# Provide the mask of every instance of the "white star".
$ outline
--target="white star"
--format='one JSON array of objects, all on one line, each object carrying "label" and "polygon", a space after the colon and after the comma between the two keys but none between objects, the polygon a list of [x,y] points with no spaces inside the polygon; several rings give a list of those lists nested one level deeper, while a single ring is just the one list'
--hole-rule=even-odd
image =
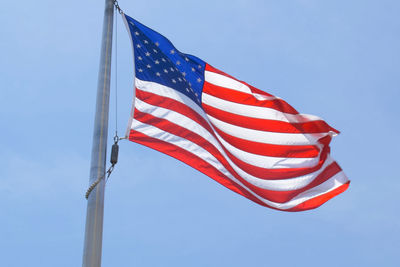
[{"label": "white star", "polygon": [[186,76],[186,72],[182,72],[182,75],[185,76]]},{"label": "white star", "polygon": [[198,68],[201,69],[203,67],[200,65],[198,65]]},{"label": "white star", "polygon": [[146,67],[150,69],[151,67],[151,65],[147,64]]},{"label": "white star", "polygon": [[190,61],[189,60],[186,56],[185,59],[186,61]]},{"label": "white star", "polygon": [[197,98],[198,96],[197,91],[195,94]]},{"label": "white star", "polygon": [[129,23],[133,26],[135,26],[135,24],[134,23],[130,21]]},{"label": "white star", "polygon": [[138,33],[136,30],[135,35],[139,35],[139,31]]},{"label": "white star", "polygon": [[158,76],[162,76],[161,75],[159,72],[156,72],[157,77]]},{"label": "white star", "polygon": [[163,72],[168,73],[168,70],[166,69],[163,70],[165,71]]},{"label": "white star", "polygon": [[135,45],[138,47],[136,48],[141,48],[141,45],[139,44]]},{"label": "white star", "polygon": [[202,81],[201,78],[198,78],[197,81],[198,82],[200,83]]},{"label": "white star", "polygon": [[175,50],[173,48],[170,52],[171,54],[175,54]]},{"label": "white star", "polygon": [[155,60],[155,64],[159,64],[159,61],[157,60]]},{"label": "white star", "polygon": [[173,73],[174,71],[174,70],[171,66],[170,69]]},{"label": "white star", "polygon": [[146,44],[150,43],[146,40],[144,40],[144,43]]},{"label": "white star", "polygon": [[143,69],[139,68],[138,70],[139,72],[143,72]]},{"label": "white star", "polygon": [[165,58],[160,59],[164,62],[166,62]]},{"label": "white star", "polygon": [[176,83],[176,80],[174,79],[171,80],[173,81],[171,82]]},{"label": "white star", "polygon": [[179,60],[175,63],[178,65],[182,64],[181,63]]},{"label": "white star", "polygon": [[182,82],[182,80],[179,76],[178,80],[181,82]]},{"label": "white star", "polygon": [[156,49],[154,49],[152,50],[156,53],[158,53]]},{"label": "white star", "polygon": [[194,73],[195,72],[195,68],[192,67],[191,69]]},{"label": "white star", "polygon": [[159,44],[157,41],[155,44],[158,48]]},{"label": "white star", "polygon": [[137,57],[139,58],[137,59],[142,60],[142,57],[140,56]]},{"label": "white star", "polygon": [[185,91],[190,92],[188,88],[185,89],[187,90]]},{"label": "white star", "polygon": [[148,52],[145,53],[146,56],[150,56],[150,53]]},{"label": "white star", "polygon": [[190,82],[188,83],[191,88],[191,83]]}]

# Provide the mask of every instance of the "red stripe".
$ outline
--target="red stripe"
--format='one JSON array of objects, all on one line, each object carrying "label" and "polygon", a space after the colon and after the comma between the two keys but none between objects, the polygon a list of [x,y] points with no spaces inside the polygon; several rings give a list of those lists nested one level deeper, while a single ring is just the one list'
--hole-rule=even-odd
[{"label": "red stripe", "polygon": [[348,182],[329,192],[320,196],[314,198],[306,201],[286,211],[293,211],[295,212],[307,210],[314,209],[320,206],[332,198],[342,193],[348,189],[350,182],[349,180]]},{"label": "red stripe", "polygon": [[234,170],[222,155],[219,150],[205,139],[199,135],[167,120],[162,119],[153,116],[149,114],[140,112],[139,110],[135,110],[137,116],[136,120],[146,124],[152,125],[164,131],[188,140],[205,149],[217,159],[222,165],[226,169],[237,179],[254,192],[266,199],[276,202],[283,203],[288,201],[297,195],[323,182],[341,170],[339,166],[335,163],[332,163],[307,186],[296,190],[286,191],[275,191],[262,189],[248,182],[237,174]]},{"label": "red stripe", "polygon": [[325,146],[328,146],[330,143],[332,139],[332,136],[328,135],[324,137],[323,137],[318,140],[319,143]]},{"label": "red stripe", "polygon": [[[267,205],[252,195],[252,192],[263,198],[279,203],[288,202],[299,194],[313,188],[329,179],[341,170],[336,162],[329,165],[309,184],[301,189],[286,191],[275,191],[262,189],[248,182],[238,175],[218,149],[203,137],[181,126],[164,119],[158,118],[135,109],[134,115],[135,119],[192,142],[205,149],[217,159],[225,169],[244,185],[241,186],[230,179],[203,159],[198,156],[175,145],[146,135],[131,129],[129,140],[139,143],[171,156],[189,165],[210,177],[221,184],[237,193],[242,195],[261,205],[276,209]],[[326,159],[330,149],[329,144],[332,136],[327,136],[317,141],[325,146],[322,152],[319,164],[313,168],[268,169],[256,167],[240,160],[226,150],[216,137],[208,121],[188,106],[173,99],[137,89],[137,98],[151,105],[162,107],[179,113],[191,119],[201,125],[214,136],[230,159],[240,168],[252,175],[264,179],[285,179],[297,177],[318,170]],[[252,142],[228,135],[216,128],[220,136],[238,148],[251,153],[262,155],[266,153],[277,154],[281,153],[281,157],[300,157],[309,154],[318,155],[318,148],[314,146],[287,146],[271,145],[261,148],[257,142]],[[331,198],[347,189],[348,183],[332,191],[306,201],[287,211],[298,211],[316,208]],[[267,127],[258,125],[248,117],[232,114],[228,117],[229,113],[203,104],[204,109],[214,117],[220,116],[228,120],[239,121],[248,127]],[[323,127],[333,129],[323,121],[321,125],[308,124],[304,123],[285,130],[298,131],[303,134],[307,130],[315,133]],[[268,94],[248,85],[252,92],[269,96]],[[213,69],[214,72],[236,79],[207,65],[206,70]],[[273,124],[274,121],[263,120],[262,124]],[[294,148],[298,149],[293,155],[290,151]],[[280,102],[271,103],[277,108]],[[292,108],[288,104],[283,109]],[[276,124],[268,127],[277,127]],[[239,95],[233,97],[245,97]],[[212,112],[218,115],[213,116]]]},{"label": "red stripe", "polygon": [[319,156],[319,147],[310,145],[308,146],[300,146],[280,145],[261,143],[247,140],[236,137],[228,134],[222,131],[218,128],[214,127],[217,133],[227,142],[233,146],[237,148],[251,153],[265,156],[276,157],[306,158],[311,158]]},{"label": "red stripe", "polygon": [[324,163],[327,155],[327,151],[322,151],[320,159],[318,163],[314,167],[296,168],[291,168],[269,169],[255,166],[247,163],[237,158],[224,148],[225,152],[234,164],[244,171],[251,175],[261,179],[272,180],[288,179],[305,175],[319,170]]},{"label": "red stripe", "polygon": [[[319,162],[315,167],[297,168],[267,169],[255,166],[242,161],[230,153],[218,140],[213,131],[201,116],[198,115],[195,111],[179,102],[169,98],[162,97],[158,95],[138,90],[138,98],[150,104],[156,105],[160,103],[165,107],[175,111],[194,120],[206,128],[208,132],[214,136],[230,159],[241,169],[250,174],[261,179],[275,180],[280,179],[287,179],[304,175],[311,173],[319,169],[322,165],[326,157],[326,153],[322,154]],[[215,128],[220,135],[230,143],[235,146],[236,145],[240,146],[238,138],[231,138],[223,133],[217,128]],[[280,146],[281,151],[278,150],[278,146],[271,146],[268,148],[264,146],[263,148],[269,149],[272,152],[275,148],[277,152],[282,152],[285,148],[284,146]],[[138,119],[138,111],[134,111],[134,115],[135,119]],[[248,147],[255,147],[256,143],[254,145]],[[287,152],[290,149],[288,145]],[[242,143],[242,145],[246,145],[246,143]]]},{"label": "red stripe", "polygon": [[334,162],[326,167],[311,183],[301,189],[285,191],[274,191],[260,188],[245,181],[241,182],[252,191],[258,195],[264,198],[277,203],[284,203],[289,201],[294,198],[298,195],[312,188],[321,184],[329,179],[341,171],[341,169],[336,162]]},{"label": "red stripe", "polygon": [[277,110],[283,112],[291,114],[298,114],[298,112],[292,107],[283,100],[282,99],[266,100],[260,100],[255,97],[250,93],[246,93],[231,89],[219,86],[205,81],[203,88],[203,92],[208,94],[231,102],[249,105],[253,106],[269,108]]},{"label": "red stripe", "polygon": [[[196,169],[231,190],[263,206],[269,207],[274,209],[283,210],[267,205],[255,197],[246,189],[234,182],[224,175],[218,170],[196,155],[185,150],[179,147],[161,140],[150,137],[132,129],[129,136],[129,140],[146,146],[166,154],[179,160]],[[332,191],[324,195],[317,197],[317,200],[311,199],[305,202],[307,204],[300,204],[288,210],[289,211],[299,211],[317,207],[318,206],[313,207],[312,204],[319,206],[331,198],[345,190],[345,189],[340,192],[336,193]]]},{"label": "red stripe", "polygon": [[144,113],[139,110],[135,109],[135,119],[143,123],[151,125],[160,129],[164,131],[180,137],[190,141],[196,144],[209,152],[219,160],[220,162],[228,164],[225,159],[220,153],[218,149],[210,142],[200,135],[168,120],[156,117],[148,113]]},{"label": "red stripe", "polygon": [[168,155],[181,161],[201,172],[227,188],[257,203],[261,205],[273,208],[267,205],[255,197],[245,189],[228,178],[224,175],[218,170],[202,159],[196,155],[185,150],[179,147],[161,140],[150,137],[139,132],[134,130],[130,130],[129,140],[146,146]]},{"label": "red stripe", "polygon": [[[321,167],[326,157],[325,153],[322,154],[319,162],[315,167],[297,168],[269,169],[265,168],[257,167],[247,163],[237,158],[228,151],[218,140],[211,128],[208,128],[207,131],[214,136],[230,159],[240,168],[246,172],[261,179],[275,180],[278,179],[286,179],[308,174],[317,170]],[[188,109],[185,105],[186,109],[179,109],[180,106],[174,107],[174,102],[172,100],[170,108],[179,113],[188,117],[194,117],[193,113],[197,114],[192,109]],[[145,121],[139,116],[144,116],[139,110],[135,110],[134,114],[134,118],[138,120],[148,124],[155,125],[154,120],[149,123]],[[150,94],[153,95],[145,100],[147,102],[155,103],[159,100],[156,99],[161,97],[155,94]],[[175,129],[174,129],[168,130],[165,128],[159,128],[170,132],[175,134],[175,130],[180,126],[168,121],[169,124],[174,125]],[[229,170],[232,174],[233,170],[230,167],[221,154],[218,158],[220,162],[224,161],[229,166]],[[196,138],[190,139],[196,144]],[[167,104],[171,100],[166,100]],[[215,151],[219,152],[215,147]],[[216,129],[219,133],[221,132],[217,129]],[[230,142],[233,140],[227,140]],[[199,146],[203,146],[200,143]],[[239,174],[237,177],[240,178]],[[163,120],[158,118],[157,118],[159,120]],[[269,147],[272,149],[274,147]]]},{"label": "red stripe", "polygon": [[[319,151],[318,147],[314,146],[291,146],[267,144],[249,141],[232,136],[221,131],[217,128],[215,128],[220,136],[229,143],[234,146],[245,151],[256,154],[274,157],[315,157],[318,155]],[[208,122],[195,111],[186,105],[173,99],[164,97],[151,93],[137,89],[136,97],[141,100],[151,105],[158,106],[175,111],[191,119],[201,125],[217,139]],[[136,111],[134,116],[136,119]]]},{"label": "red stripe", "polygon": [[333,129],[323,121],[316,121],[301,123],[291,123],[282,121],[256,118],[249,117],[232,113],[213,107],[203,103],[202,106],[206,113],[222,121],[235,125],[251,129],[263,131],[283,133],[299,133],[303,134],[322,133],[326,133]]},{"label": "red stripe", "polygon": [[[260,100],[253,96],[252,95],[211,84],[205,81],[204,83],[203,92],[225,100],[237,103],[256,106],[263,107],[272,108],[279,111],[291,114],[298,114],[297,110],[292,107],[285,101],[281,99],[271,100]],[[300,123],[296,128],[300,129],[304,129],[304,132],[309,133],[319,133],[332,131],[338,134],[340,133],[339,131],[330,126],[323,120],[316,121],[312,121],[305,123]],[[252,92],[263,95],[267,97],[271,97],[272,95],[254,87],[227,74],[207,64],[206,65],[206,70],[212,72],[217,73],[235,80],[248,86]]]},{"label": "red stripe", "polygon": [[[245,83],[244,82],[239,80],[232,76],[208,64],[206,64],[205,71],[209,71],[212,72],[228,77],[237,81],[241,83]],[[267,96],[271,96],[273,95],[269,95]]]},{"label": "red stripe", "polygon": [[[172,110],[185,116],[191,119],[206,128],[209,132],[213,132],[208,122],[194,110],[188,106],[174,99],[162,96],[152,93],[140,90],[141,89],[136,89],[136,97],[141,100],[151,105],[158,106],[167,109]],[[136,119],[135,114],[134,112],[134,116]]]}]

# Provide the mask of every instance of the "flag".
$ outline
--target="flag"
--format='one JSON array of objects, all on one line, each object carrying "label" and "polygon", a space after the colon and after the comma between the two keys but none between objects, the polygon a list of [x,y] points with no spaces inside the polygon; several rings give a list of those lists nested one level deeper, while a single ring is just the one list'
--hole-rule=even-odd
[{"label": "flag", "polygon": [[126,15],[122,14],[132,42],[135,66],[135,94],[127,134],[129,140],[146,146],[171,156],[187,164],[208,176],[229,189],[261,205],[284,211],[301,211],[315,208],[349,188],[349,180],[336,162],[331,158],[329,143],[338,132],[318,116],[300,114],[284,100],[260,90],[221,71],[195,56],[179,52],[167,38]]}]

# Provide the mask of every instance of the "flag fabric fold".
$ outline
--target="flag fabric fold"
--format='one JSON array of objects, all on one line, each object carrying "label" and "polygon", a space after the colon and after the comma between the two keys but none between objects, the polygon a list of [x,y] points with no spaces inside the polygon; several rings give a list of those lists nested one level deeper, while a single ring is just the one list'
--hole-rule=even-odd
[{"label": "flag fabric fold", "polygon": [[263,206],[285,211],[300,211],[316,208],[347,189],[350,182],[338,164],[331,158],[329,143],[339,132],[317,116],[301,114],[281,98],[269,94],[231,76],[213,67],[197,57],[181,52],[165,37],[126,15],[122,14],[133,45],[135,68],[135,92],[133,108],[128,127],[127,136],[131,141],[147,146],[178,159],[205,174],[224,186]]}]

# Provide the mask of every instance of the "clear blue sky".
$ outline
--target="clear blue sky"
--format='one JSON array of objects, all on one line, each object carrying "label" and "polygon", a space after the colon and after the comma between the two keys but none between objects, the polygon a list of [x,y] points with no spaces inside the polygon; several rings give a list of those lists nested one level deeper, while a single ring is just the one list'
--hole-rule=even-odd
[{"label": "clear blue sky", "polygon": [[[400,215],[398,206],[400,190],[399,158],[400,38],[400,2],[393,0],[370,1],[366,0],[344,1],[293,0],[283,1],[240,0],[222,1],[133,1],[119,0],[120,4],[127,14],[167,36],[181,51],[193,54],[226,72],[257,87],[283,98],[300,111],[320,116],[343,133],[332,141],[332,153],[352,181],[350,189],[316,210],[299,213],[285,213],[262,207],[224,188],[212,180],[178,161],[152,150],[127,141],[120,144],[120,160],[107,185],[103,245],[103,266],[400,266]],[[0,10],[1,89],[0,94],[1,147],[0,156],[0,266],[81,266],[86,208],[84,194],[88,185],[88,179],[104,1],[21,1],[4,1]],[[132,97],[133,71],[132,54],[127,33],[118,16],[118,80],[119,86],[118,131],[125,132]],[[112,111],[110,123],[110,144],[115,121]]]}]

